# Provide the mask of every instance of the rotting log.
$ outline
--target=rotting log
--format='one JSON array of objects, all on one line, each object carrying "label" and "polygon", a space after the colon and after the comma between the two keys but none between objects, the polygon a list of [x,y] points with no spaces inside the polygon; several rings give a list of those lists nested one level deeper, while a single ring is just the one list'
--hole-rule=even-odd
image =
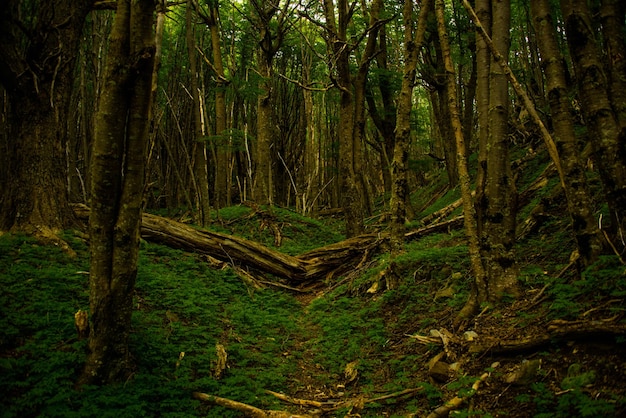
[{"label": "rotting log", "polygon": [[[234,266],[268,274],[287,281],[289,285],[296,286],[304,285],[340,276],[359,268],[374,255],[382,250],[389,241],[389,233],[374,233],[361,235],[306,252],[297,256],[291,256],[244,238],[197,228],[171,219],[150,214],[144,213],[142,218],[141,235],[145,240],[204,255]],[[461,227],[463,220],[462,216],[405,233],[405,239],[414,239],[433,233]],[[78,218],[86,220],[89,216],[89,207],[77,203],[74,208]]]},{"label": "rotting log", "polygon": [[[166,218],[144,213],[142,220],[141,233],[143,239],[172,247],[201,254],[235,266],[245,267],[255,271],[270,274],[287,281],[292,285],[301,285],[341,275],[355,268],[380,249],[381,245],[387,240],[387,235],[368,234],[359,236],[313,250],[296,257],[285,254],[244,238],[195,228],[189,225]],[[89,208],[84,205],[74,205],[78,217],[84,219],[89,217]]]}]

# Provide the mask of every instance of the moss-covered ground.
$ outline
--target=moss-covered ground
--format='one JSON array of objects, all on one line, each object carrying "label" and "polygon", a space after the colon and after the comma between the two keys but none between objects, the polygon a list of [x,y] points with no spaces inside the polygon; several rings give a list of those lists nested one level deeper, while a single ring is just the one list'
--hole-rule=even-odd
[{"label": "moss-covered ground", "polygon": [[[466,300],[472,279],[462,231],[430,235],[407,243],[405,253],[394,260],[401,285],[395,290],[373,290],[372,285],[389,263],[388,254],[378,254],[363,272],[338,285],[339,277],[306,294],[275,287],[252,289],[231,269],[215,269],[198,255],[142,241],[130,346],[137,366],[129,380],[113,386],[73,388],[85,356],[86,342],[78,339],[74,326],[74,312],[88,308],[88,243],[80,232],[68,231],[63,237],[78,255],[71,257],[56,247],[43,245],[29,237],[7,234],[0,236],[0,417],[153,417],[237,417],[240,412],[194,400],[192,392],[204,392],[263,408],[315,414],[315,408],[290,405],[265,392],[269,390],[299,398],[327,402],[375,398],[417,387],[419,392],[337,409],[324,416],[425,416],[455,396],[468,397],[455,416],[565,417],[609,417],[626,415],[626,340],[623,335],[558,339],[530,349],[509,353],[463,353],[459,361],[461,368],[446,378],[429,373],[429,362],[443,350],[441,345],[420,343],[413,335],[427,336],[434,329],[455,333],[456,315]],[[517,248],[522,296],[486,308],[467,328],[482,336],[507,340],[542,335],[553,320],[623,324],[626,293],[626,268],[618,256],[608,254],[588,270],[580,271],[568,260],[573,248],[562,204],[545,212],[545,222],[523,238]],[[286,209],[257,212],[246,206],[224,209],[213,226],[218,231],[243,236],[292,255],[341,240],[341,223],[334,218],[311,219]],[[414,205],[426,215],[457,199],[453,189],[431,203],[427,195],[415,197]],[[541,364],[529,379],[509,383],[507,377],[523,363]],[[223,347],[228,355],[225,370],[218,374],[218,347]],[[491,373],[475,394],[470,387],[486,371]]]}]

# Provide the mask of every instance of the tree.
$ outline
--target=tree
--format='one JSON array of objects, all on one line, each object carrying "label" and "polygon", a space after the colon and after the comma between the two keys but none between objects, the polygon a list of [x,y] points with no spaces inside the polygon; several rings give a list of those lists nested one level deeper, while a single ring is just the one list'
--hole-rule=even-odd
[{"label": "tree", "polygon": [[193,0],[187,0],[186,13],[186,39],[190,71],[190,86],[193,110],[192,147],[195,181],[197,187],[196,206],[197,210],[196,223],[205,227],[208,223],[210,215],[209,192],[207,157],[207,149],[205,141],[203,139],[205,135],[202,110],[204,106],[201,102],[200,91],[198,79],[200,77],[197,61],[197,56],[193,22]]},{"label": "tree", "polygon": [[409,193],[407,173],[408,167],[408,149],[411,136],[411,115],[413,104],[413,92],[417,70],[419,52],[424,40],[427,18],[432,6],[432,0],[423,1],[421,6],[417,29],[413,29],[413,0],[405,0],[403,10],[404,34],[404,68],[401,88],[398,99],[395,134],[395,141],[391,166],[392,182],[392,190],[390,202],[391,216],[392,244],[396,252],[404,239],[404,234],[406,214],[406,204]]},{"label": "tree", "polygon": [[584,265],[589,265],[596,260],[602,249],[602,241],[593,212],[594,206],[588,187],[584,168],[577,148],[574,122],[572,118],[573,111],[568,94],[569,88],[566,77],[566,69],[564,59],[560,52],[556,36],[555,23],[551,13],[549,0],[532,0],[531,5],[531,11],[542,61],[543,72],[546,78],[546,92],[550,106],[556,142],[562,169],[561,181],[567,201],[578,252]]},{"label": "tree", "polygon": [[280,10],[279,6],[280,0],[250,0],[254,10],[253,22],[255,27],[259,32],[259,41],[257,53],[257,59],[258,73],[261,78],[259,95],[257,103],[257,138],[256,171],[254,189],[254,200],[260,204],[274,204],[275,187],[272,164],[272,153],[273,137],[277,133],[273,122],[272,93],[273,61],[282,44],[288,25],[287,18],[289,14],[290,1],[286,0]]},{"label": "tree", "polygon": [[[363,196],[360,192],[360,188],[358,177],[358,171],[362,166],[361,157],[361,137],[356,131],[357,116],[356,112],[362,112],[357,107],[355,100],[359,99],[359,106],[365,97],[362,83],[359,87],[358,97],[353,85],[354,80],[351,71],[351,55],[356,46],[348,36],[349,25],[355,12],[356,3],[350,4],[345,0],[338,0],[336,7],[332,0],[323,0],[326,33],[325,39],[330,57],[329,66],[332,82],[339,91],[339,124],[338,129],[339,151],[340,196],[346,227],[346,236],[350,237],[360,234],[363,230]],[[368,27],[369,32],[380,23],[376,22]],[[371,41],[375,42],[374,36]]]},{"label": "tree", "polygon": [[445,68],[445,82],[449,85],[448,92],[448,105],[450,109],[451,121],[457,148],[457,166],[459,173],[459,182],[463,204],[465,233],[467,238],[470,263],[474,277],[471,294],[465,306],[459,313],[459,317],[463,319],[472,315],[481,303],[489,300],[487,271],[483,263],[483,258],[481,252],[477,223],[471,190],[471,182],[465,152],[466,148],[462,129],[460,112],[457,100],[457,92],[455,87],[455,71],[453,66],[445,21],[444,8],[444,0],[435,0],[435,11],[437,22],[437,27]]},{"label": "tree", "polygon": [[65,149],[67,141],[67,122],[77,53],[84,21],[91,8],[92,1],[54,0],[49,2],[14,0],[6,0],[0,11],[0,81],[6,92],[9,104],[9,133],[0,164],[0,230],[22,231],[50,237],[58,230],[72,226],[75,221],[68,200]]},{"label": "tree", "polygon": [[124,380],[130,375],[131,361],[128,345],[132,308],[133,291],[136,279],[144,185],[145,151],[148,133],[151,96],[151,89],[155,50],[153,26],[155,3],[151,0],[119,0],[110,38],[104,73],[104,87],[99,100],[96,118],[92,166],[91,203],[92,209],[89,222],[90,240],[90,310],[91,316],[88,348],[89,352],[79,384],[99,384]]},{"label": "tree", "polygon": [[622,235],[626,229],[626,154],[624,146],[624,138],[620,136],[620,126],[610,99],[609,91],[611,87],[599,42],[596,37],[592,16],[586,0],[560,0],[569,49],[574,65],[582,111],[588,130],[588,137],[603,185],[610,214],[612,232],[616,235]]}]

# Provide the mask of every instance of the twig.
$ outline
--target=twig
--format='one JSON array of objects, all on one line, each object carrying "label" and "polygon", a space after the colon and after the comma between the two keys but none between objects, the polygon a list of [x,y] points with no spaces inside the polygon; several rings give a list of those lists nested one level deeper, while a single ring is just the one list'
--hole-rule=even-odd
[{"label": "twig", "polygon": [[[477,392],[479,388],[481,383],[485,381],[490,375],[490,372],[486,372],[478,379],[474,382],[472,386],[472,390],[467,396],[461,397],[457,396],[449,400],[443,405],[437,408],[428,415],[427,418],[437,418],[444,417],[448,416],[450,412],[459,408],[460,406]],[[491,364],[491,368],[495,368],[499,366],[498,362]]]}]

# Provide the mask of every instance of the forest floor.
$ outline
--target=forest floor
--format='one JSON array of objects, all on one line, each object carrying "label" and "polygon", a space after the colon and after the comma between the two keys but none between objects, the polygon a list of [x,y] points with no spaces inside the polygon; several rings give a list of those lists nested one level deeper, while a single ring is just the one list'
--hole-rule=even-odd
[{"label": "forest floor", "polygon": [[[620,256],[608,254],[583,272],[570,259],[573,247],[561,195],[555,180],[530,197],[520,215],[520,237],[516,252],[519,265],[520,295],[486,307],[470,322],[459,323],[456,316],[467,299],[472,278],[462,231],[455,228],[407,240],[405,253],[393,260],[400,287],[387,291],[384,278],[391,261],[383,249],[364,258],[347,273],[296,289],[283,280],[238,264],[237,269],[193,252],[142,241],[130,346],[137,366],[131,378],[124,384],[74,389],[74,383],[85,356],[86,342],[78,338],[74,325],[74,312],[88,308],[88,237],[78,231],[67,231],[63,237],[76,253],[75,257],[27,237],[5,234],[0,239],[0,417],[44,416],[83,417],[191,416],[236,417],[278,411],[305,416],[418,417],[462,416],[503,417],[626,417],[626,269]],[[217,232],[245,238],[285,254],[298,255],[342,240],[340,220],[332,217],[312,219],[278,207],[264,212],[245,205],[223,209],[211,228]],[[414,200],[421,218],[455,201],[459,195],[434,184]],[[385,231],[378,216],[368,219],[368,231]]]}]

